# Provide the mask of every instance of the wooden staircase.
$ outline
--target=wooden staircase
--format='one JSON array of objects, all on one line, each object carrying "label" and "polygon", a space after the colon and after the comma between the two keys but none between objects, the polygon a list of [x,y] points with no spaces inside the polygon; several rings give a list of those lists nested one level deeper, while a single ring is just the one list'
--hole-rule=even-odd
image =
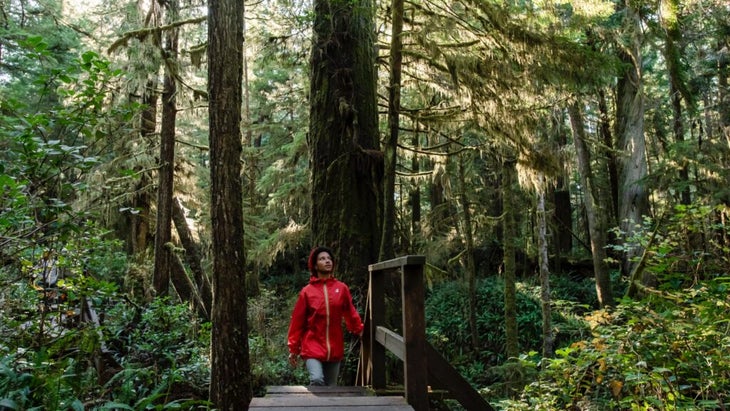
[{"label": "wooden staircase", "polygon": [[[362,341],[356,386],[328,387],[276,386],[268,387],[266,396],[254,398],[248,409],[258,411],[274,411],[297,410],[388,411],[392,410],[429,411],[429,395],[442,390],[468,411],[494,411],[493,407],[426,341],[424,303],[424,281],[423,270],[426,257],[410,255],[370,265],[368,300],[365,316],[365,330]],[[385,299],[386,275],[400,276],[401,290],[401,305],[403,317],[402,336],[385,327]],[[403,362],[404,380],[402,394],[388,396],[378,395],[387,392],[386,369],[386,352],[390,352]]]}]

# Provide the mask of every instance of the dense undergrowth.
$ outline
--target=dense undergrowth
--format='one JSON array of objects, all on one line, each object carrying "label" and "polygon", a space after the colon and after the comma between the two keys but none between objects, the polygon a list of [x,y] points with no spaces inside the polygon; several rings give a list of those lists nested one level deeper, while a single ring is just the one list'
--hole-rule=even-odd
[{"label": "dense undergrowth", "polygon": [[[427,291],[427,339],[499,410],[720,410],[728,408],[730,387],[730,307],[727,245],[716,247],[725,254],[705,255],[684,251],[678,232],[655,238],[646,268],[657,277],[659,286],[640,300],[623,299],[612,309],[598,310],[592,279],[563,273],[552,275],[553,319],[556,354],[551,358],[541,358],[541,318],[538,286],[532,278],[523,278],[517,289],[521,358],[509,359],[504,356],[502,279],[494,275],[480,279],[477,287],[479,347],[473,350],[468,329],[466,287],[459,280],[436,283]],[[117,242],[103,239],[102,234],[88,231],[82,240],[67,241],[56,262],[65,273],[55,289],[41,289],[37,264],[42,255],[29,253],[16,265],[0,269],[0,312],[0,410],[89,410],[206,409],[209,364],[209,324],[200,321],[187,305],[167,299],[151,300],[125,293],[136,274],[151,268],[128,261]],[[285,339],[291,307],[300,283],[301,273],[280,273],[264,277],[260,295],[249,299],[250,343],[254,394],[261,395],[267,385],[305,384],[307,379],[303,368],[293,369],[287,365]],[[343,384],[352,376],[357,363],[357,341],[348,340],[348,360],[343,370]],[[101,328],[81,320],[80,306],[89,301],[100,315]],[[625,288],[624,279],[614,277],[615,290],[619,296]],[[433,405],[439,409],[459,409],[456,404],[444,402]],[[390,376],[398,383],[397,362]],[[701,267],[703,272],[687,271],[687,267]],[[686,221],[679,219],[672,224],[686,226]]]}]

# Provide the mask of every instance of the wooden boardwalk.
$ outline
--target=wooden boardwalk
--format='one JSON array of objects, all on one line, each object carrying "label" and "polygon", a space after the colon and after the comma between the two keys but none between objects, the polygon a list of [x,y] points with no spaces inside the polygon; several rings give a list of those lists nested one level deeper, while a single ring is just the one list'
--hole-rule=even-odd
[{"label": "wooden boardwalk", "polygon": [[254,397],[248,409],[254,411],[290,411],[294,410],[315,411],[319,410],[330,411],[338,410],[349,411],[414,411],[402,396],[375,396],[371,391],[364,387],[341,386],[331,387],[299,386],[270,386],[267,390],[267,394],[263,397]]}]

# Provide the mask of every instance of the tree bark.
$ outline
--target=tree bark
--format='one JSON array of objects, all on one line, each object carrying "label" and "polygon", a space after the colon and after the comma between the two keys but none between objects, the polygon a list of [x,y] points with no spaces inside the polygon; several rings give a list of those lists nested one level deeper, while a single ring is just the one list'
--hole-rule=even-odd
[{"label": "tree bark", "polygon": [[[571,170],[566,166],[562,166],[554,184],[552,186],[551,197],[553,201],[554,209],[552,220],[555,226],[554,233],[554,241],[557,258],[555,260],[555,268],[556,272],[560,272],[561,256],[569,255],[572,251],[573,239],[572,231],[573,223],[573,208],[571,203],[570,192]],[[565,128],[565,116],[562,110],[556,109],[553,112],[551,126],[556,146],[556,152],[561,153],[565,152],[564,148],[569,144],[568,139],[569,134]],[[569,164],[569,161],[561,161],[562,164]]]},{"label": "tree bark", "polygon": [[192,280],[188,275],[181,259],[174,251],[174,247],[172,243],[168,243],[166,247],[170,249],[171,259],[171,283],[181,302],[188,303],[190,308],[194,310],[200,314],[203,319],[209,319],[208,314],[205,310],[203,302],[195,285]]},{"label": "tree bark", "polygon": [[597,296],[599,303],[602,307],[613,305],[614,301],[609,272],[606,262],[607,252],[606,248],[607,242],[606,237],[608,232],[606,224],[607,207],[601,199],[600,193],[596,186],[591,168],[591,157],[590,152],[585,142],[585,128],[579,103],[575,102],[569,108],[570,120],[573,131],[576,156],[581,183],[584,188],[583,193],[591,247]]},{"label": "tree bark", "polygon": [[382,233],[379,215],[382,209],[383,154],[379,150],[375,78],[373,11],[372,3],[367,0],[344,2],[329,0],[314,0],[315,13],[313,47],[311,55],[309,144],[312,181],[311,192],[312,197],[311,226],[314,245],[325,245],[333,248],[337,262],[337,275],[350,284],[355,294],[361,293],[365,288],[368,266],[377,260]]},{"label": "tree bark", "polygon": [[241,123],[244,2],[236,0],[209,0],[208,5],[208,73],[211,173],[211,212],[213,256],[213,296],[211,342],[211,365],[210,400],[215,408],[228,411],[247,410],[252,397],[247,318],[247,304],[243,239],[244,235],[243,220],[241,165],[242,144],[240,127]]},{"label": "tree bark", "polygon": [[[147,170],[140,170],[140,178],[136,185],[132,201],[132,207],[134,212],[129,214],[131,218],[129,222],[131,231],[129,249],[132,255],[142,253],[147,250],[151,216],[151,206],[152,200],[149,187],[152,180],[151,172]],[[152,145],[150,141],[156,130],[157,122],[157,115],[158,93],[156,89],[158,84],[156,78],[158,73],[153,73],[152,78],[148,80],[143,92],[142,101],[144,108],[141,115],[140,126],[140,134],[144,144]]]},{"label": "tree bark", "polygon": [[[685,141],[682,100],[684,99],[688,107],[692,105],[691,96],[683,80],[682,57],[683,52],[681,44],[682,34],[680,28],[680,18],[678,12],[679,4],[678,0],[669,0],[663,3],[660,12],[662,17],[660,21],[665,34],[663,53],[668,71],[670,99],[673,113],[673,129],[675,143],[680,145]],[[686,150],[680,150],[676,155],[680,163],[678,187],[680,194],[680,202],[688,206],[691,202],[691,195],[689,175],[689,162],[686,158]]]},{"label": "tree bark", "polygon": [[541,302],[542,322],[542,335],[543,339],[542,350],[542,355],[545,359],[552,357],[554,352],[554,335],[552,329],[551,299],[550,288],[547,231],[547,221],[545,207],[545,178],[541,174],[540,179],[541,183],[538,187],[537,200],[537,217],[539,261],[539,273],[541,288],[540,298]]},{"label": "tree bark", "polygon": [[[171,240],[173,186],[174,174],[176,119],[177,112],[176,103],[177,86],[178,28],[172,27],[166,33],[166,43],[162,53],[165,63],[165,74],[162,97],[161,140],[158,173],[157,215],[155,239],[155,258],[153,284],[157,297],[168,294],[172,263],[172,255],[166,246]],[[171,0],[165,3],[167,7],[168,19],[172,22],[177,20],[179,12],[179,0]]]},{"label": "tree bark", "polygon": [[464,162],[463,155],[459,155],[459,159],[458,174],[460,186],[460,199],[463,209],[463,233],[465,244],[466,272],[468,287],[469,315],[468,315],[472,347],[476,352],[479,348],[479,338],[477,328],[477,314],[476,265],[474,255],[474,243],[472,231],[472,222],[470,206],[466,193],[466,179],[464,169]]},{"label": "tree bark", "polygon": [[[644,182],[647,175],[646,150],[644,131],[644,107],[642,90],[641,55],[641,23],[639,13],[629,4],[623,5],[624,23],[626,30],[625,37],[629,43],[619,52],[619,57],[628,67],[617,83],[617,93],[616,136],[619,142],[619,149],[621,153],[619,160],[619,209],[618,218],[620,227],[625,236],[630,237],[637,232],[636,226],[643,223],[643,218],[649,214],[648,193]],[[622,259],[622,272],[626,275],[631,274],[636,259],[644,253],[640,245],[629,245]]]},{"label": "tree bark", "polygon": [[202,309],[200,313],[205,319],[210,319],[210,315],[212,304],[212,293],[210,281],[203,269],[201,262],[201,256],[199,248],[193,236],[187,223],[184,210],[179,198],[175,197],[173,203],[173,210],[172,217],[181,243],[185,251],[185,260],[190,268],[194,279],[196,293],[202,301]]},{"label": "tree bark", "polygon": [[[409,194],[409,202],[411,214],[411,230],[409,244],[409,253],[414,253],[422,239],[421,230],[421,193],[419,184],[414,184],[414,185]],[[414,174],[420,172],[420,158],[414,152],[411,165]],[[412,147],[419,148],[419,138],[418,123],[416,119],[415,129],[416,128],[412,141]]]},{"label": "tree bark", "polygon": [[504,284],[505,344],[505,351],[508,358],[516,358],[519,353],[519,348],[516,301],[516,252],[517,230],[515,222],[514,193],[516,181],[516,159],[504,159],[502,168],[503,190],[503,198],[502,203],[503,213],[504,241],[503,245],[504,251],[503,263],[504,267]]},{"label": "tree bark", "polygon": [[608,106],[606,99],[604,90],[598,89],[598,96],[599,116],[600,130],[600,134],[605,147],[605,153],[609,179],[609,183],[611,196],[609,204],[610,204],[609,216],[607,219],[612,226],[617,224],[618,207],[619,199],[618,162],[614,147],[615,146],[610,124]]},{"label": "tree bark", "polygon": [[401,93],[402,40],[403,20],[403,8],[404,0],[392,0],[392,34],[390,52],[390,79],[388,105],[388,137],[384,146],[384,178],[383,185],[384,189],[383,204],[382,235],[380,245],[379,260],[383,261],[394,258],[395,194],[395,183],[397,160],[397,150],[399,131],[399,120]]}]

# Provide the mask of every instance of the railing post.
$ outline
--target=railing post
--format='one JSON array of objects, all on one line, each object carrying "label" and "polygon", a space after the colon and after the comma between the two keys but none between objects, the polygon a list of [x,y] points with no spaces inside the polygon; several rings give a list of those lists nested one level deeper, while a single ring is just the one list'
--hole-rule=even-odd
[{"label": "railing post", "polygon": [[405,350],[405,357],[404,361],[405,375],[404,382],[407,402],[417,411],[425,411],[429,410],[426,354],[425,347],[426,336],[425,331],[425,300],[423,269],[423,261],[419,264],[407,265],[402,266],[402,299],[403,327]]},{"label": "railing post", "polygon": [[385,371],[386,349],[376,341],[376,327],[385,325],[385,280],[383,270],[372,270],[370,273],[370,304],[369,333],[370,357],[371,363],[369,367],[372,387],[375,389],[382,389],[386,387],[386,375]]}]

